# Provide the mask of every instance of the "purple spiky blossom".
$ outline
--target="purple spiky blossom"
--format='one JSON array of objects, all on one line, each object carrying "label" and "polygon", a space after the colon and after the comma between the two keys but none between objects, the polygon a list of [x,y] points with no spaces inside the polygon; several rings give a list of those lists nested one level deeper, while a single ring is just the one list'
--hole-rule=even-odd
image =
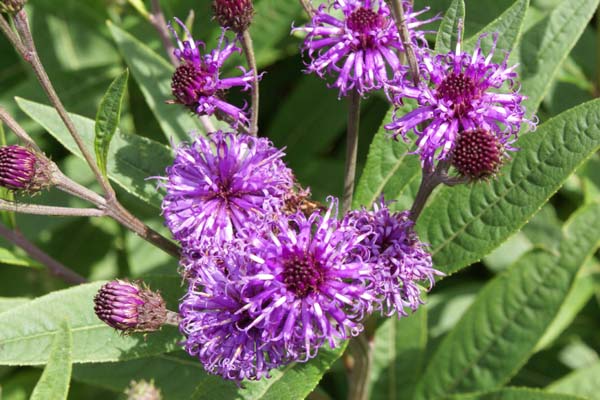
[{"label": "purple spiky blossom", "polygon": [[15,191],[23,191],[36,192],[51,185],[51,180],[50,161],[44,156],[35,152],[35,151],[18,145],[0,146],[0,186]]},{"label": "purple spiky blossom", "polygon": [[207,372],[235,381],[256,380],[269,376],[269,371],[290,362],[291,358],[285,351],[282,341],[264,341],[261,327],[249,327],[253,319],[247,308],[247,302],[241,293],[244,283],[243,277],[247,272],[247,268],[251,268],[250,261],[242,251],[224,253],[218,263],[204,262],[198,270],[196,278],[191,281],[187,294],[180,303],[180,313],[182,317],[179,330],[185,335],[184,347],[189,354],[199,358]]},{"label": "purple spiky blossom", "polygon": [[[404,51],[401,39],[389,8],[384,0],[331,0],[326,4],[321,4],[311,21],[306,25],[293,30],[307,33],[303,46],[310,59],[306,72],[315,73],[323,79],[330,75],[337,77],[332,86],[338,88],[340,96],[345,96],[350,90],[355,89],[362,95],[374,90],[380,89],[393,80],[401,69],[401,62],[397,53]],[[428,46],[424,36],[426,32],[416,29],[437,18],[421,21],[416,18],[429,9],[413,12],[410,1],[403,1],[406,19],[411,41],[417,46]]]},{"label": "purple spiky blossom", "polygon": [[137,283],[124,280],[114,280],[103,285],[98,292],[94,299],[94,309],[97,317],[111,327],[124,333],[139,332],[150,332],[158,330],[165,323],[167,315],[166,305],[160,293],[151,291]]},{"label": "purple spiky blossom", "polygon": [[377,299],[375,304],[384,315],[389,316],[396,314],[400,317],[407,315],[406,309],[416,310],[422,304],[420,284],[427,284],[430,289],[435,281],[435,275],[444,275],[433,268],[431,255],[427,251],[426,247],[419,239],[413,228],[413,223],[408,217],[408,212],[392,213],[382,198],[379,202],[375,203],[371,212],[365,209],[352,211],[345,216],[342,225],[352,226],[366,236],[362,245],[369,251],[369,256],[364,257],[364,261],[373,264],[372,287],[373,296]]},{"label": "purple spiky blossom", "polygon": [[167,174],[162,183],[167,192],[163,200],[162,207],[166,222],[174,237],[185,246],[190,244],[200,252],[207,243],[212,244],[231,240],[237,230],[247,227],[258,228],[261,219],[267,219],[269,214],[278,212],[294,185],[293,176],[282,160],[284,153],[273,146],[268,139],[218,131],[206,137],[197,137],[191,145],[183,144],[177,149],[174,164],[167,168]]},{"label": "purple spiky blossom", "polygon": [[[392,90],[397,104],[401,104],[404,98],[416,99],[418,105],[416,109],[404,115],[396,115],[393,121],[385,127],[396,136],[400,135],[406,138],[407,133],[413,129],[418,138],[416,142],[423,166],[428,170],[432,169],[435,161],[448,159],[451,155],[458,137],[460,133],[483,130],[494,135],[501,146],[506,150],[516,150],[511,146],[524,121],[534,130],[536,122],[525,118],[525,108],[521,103],[526,97],[518,93],[519,89],[517,78],[516,65],[508,66],[508,52],[500,64],[492,62],[497,40],[495,34],[492,49],[489,55],[483,55],[480,44],[481,36],[472,54],[461,51],[460,41],[455,51],[447,54],[435,55],[424,51],[420,56],[421,80],[417,86],[405,75]],[[425,124],[424,129],[419,128],[419,124]]]},{"label": "purple spiky blossom", "polygon": [[362,236],[352,227],[341,227],[336,217],[337,201],[332,200],[324,216],[318,211],[307,217],[299,211],[268,234],[253,237],[246,249],[255,265],[247,271],[246,283],[241,293],[248,303],[247,310],[254,317],[249,327],[260,327],[265,341],[284,342],[286,351],[296,359],[305,361],[315,356],[322,345],[326,342],[333,348],[342,340],[358,334],[363,328],[360,321],[371,311],[372,298],[369,293],[367,280],[371,273],[371,265],[364,262],[354,254],[360,253]]},{"label": "purple spiky blossom", "polygon": [[178,36],[174,29],[171,29],[176,38],[178,46],[174,53],[181,63],[177,68],[172,78],[172,91],[176,103],[183,104],[198,115],[215,115],[219,118],[228,121],[234,126],[240,124],[247,127],[249,120],[244,110],[226,101],[224,95],[227,90],[236,87],[246,90],[250,89],[253,78],[251,71],[246,71],[242,66],[238,67],[243,73],[239,76],[224,78],[220,76],[221,69],[226,60],[235,52],[241,52],[240,48],[236,47],[235,42],[228,41],[225,37],[225,30],[223,30],[217,48],[205,54],[201,51],[206,47],[202,41],[194,41],[186,27],[179,19],[175,19],[185,32],[187,39],[182,41]]}]

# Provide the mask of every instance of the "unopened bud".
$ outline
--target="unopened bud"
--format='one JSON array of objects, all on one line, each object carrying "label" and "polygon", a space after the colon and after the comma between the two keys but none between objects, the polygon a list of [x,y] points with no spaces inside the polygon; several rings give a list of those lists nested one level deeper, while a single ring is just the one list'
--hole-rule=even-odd
[{"label": "unopened bud", "polygon": [[213,9],[216,19],[221,26],[232,30],[237,33],[242,33],[247,29],[251,23],[254,13],[252,0],[213,0]]},{"label": "unopened bud", "polygon": [[0,186],[16,191],[36,192],[51,185],[50,174],[50,162],[45,156],[27,148],[16,145],[4,146],[0,148]]},{"label": "unopened bud", "polygon": [[462,132],[458,137],[453,153],[452,160],[452,164],[461,175],[473,180],[487,178],[495,174],[499,169],[502,164],[504,149],[502,144],[496,135],[484,129],[479,129],[471,131]]},{"label": "unopened bud", "polygon": [[97,317],[110,326],[125,333],[138,332],[149,332],[159,330],[167,319],[167,312],[165,303],[161,295],[146,288],[141,288],[138,284],[122,280],[115,280],[103,285],[94,299],[95,305],[94,309]]},{"label": "unopened bud", "polygon": [[24,6],[26,2],[26,0],[0,0],[0,13],[15,14],[21,10]]},{"label": "unopened bud", "polygon": [[155,387],[153,381],[148,382],[144,380],[139,381],[132,381],[129,386],[125,391],[125,395],[127,396],[127,400],[161,400],[162,396],[160,390]]}]

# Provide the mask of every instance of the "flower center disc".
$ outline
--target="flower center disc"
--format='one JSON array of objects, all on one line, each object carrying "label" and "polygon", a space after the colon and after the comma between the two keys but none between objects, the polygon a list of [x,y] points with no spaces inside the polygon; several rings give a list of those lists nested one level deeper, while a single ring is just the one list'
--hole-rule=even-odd
[{"label": "flower center disc", "polygon": [[496,173],[501,164],[502,158],[502,146],[495,135],[483,129],[479,129],[472,131],[464,132],[459,135],[454,151],[452,161],[453,166],[458,170],[461,175],[471,178],[484,178]]},{"label": "flower center disc", "polygon": [[462,73],[456,74],[457,73],[452,73],[444,79],[437,90],[437,97],[452,102],[457,105],[465,105],[471,101],[476,95],[476,85],[473,80]]},{"label": "flower center disc", "polygon": [[359,7],[350,14],[347,19],[347,26],[351,29],[363,33],[367,33],[370,31],[381,27],[382,21],[380,15],[370,9],[362,7]]},{"label": "flower center disc", "polygon": [[289,290],[294,293],[300,298],[305,298],[311,293],[318,291],[320,286],[325,281],[325,274],[320,264],[311,258],[299,257],[297,256],[284,263],[283,281],[287,288]]},{"label": "flower center disc", "polygon": [[194,65],[190,63],[184,63],[178,66],[173,76],[171,85],[173,94],[179,103],[192,107],[196,104],[200,96],[212,96],[215,92],[206,87],[207,80],[204,72]]}]

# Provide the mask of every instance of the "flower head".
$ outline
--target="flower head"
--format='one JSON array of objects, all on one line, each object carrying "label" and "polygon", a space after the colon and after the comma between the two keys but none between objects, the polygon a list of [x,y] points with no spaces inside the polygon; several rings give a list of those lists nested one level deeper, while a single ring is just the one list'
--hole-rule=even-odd
[{"label": "flower head", "polygon": [[239,34],[248,29],[254,14],[254,10],[252,0],[213,0],[213,10],[217,21],[222,27],[230,29]]},{"label": "flower head", "polygon": [[285,153],[273,147],[268,139],[230,133],[225,133],[218,131],[207,137],[197,137],[191,145],[183,145],[178,148],[174,164],[167,169],[167,175],[163,183],[167,191],[162,207],[167,224],[176,239],[185,245],[190,244],[201,250],[204,244],[232,240],[235,232],[249,226],[258,227],[259,220],[282,208],[287,193],[292,189],[293,179],[291,172],[285,165],[281,159]]},{"label": "flower head", "polygon": [[[393,79],[401,64],[396,52],[404,50],[399,34],[389,8],[384,0],[330,0],[328,5],[321,5],[310,22],[305,26],[294,29],[308,33],[303,46],[311,60],[306,70],[325,78],[328,74],[338,76],[333,86],[339,89],[340,96],[345,96],[350,89],[355,89],[361,94],[382,88]],[[423,32],[415,29],[433,20],[419,21],[416,17],[429,9],[414,13],[409,1],[403,1],[407,23],[413,44],[426,46]],[[342,11],[340,17],[333,15],[336,10]]]},{"label": "flower head", "polygon": [[[385,128],[405,137],[410,130],[414,130],[418,138],[416,143],[424,168],[431,169],[436,158],[441,160],[449,158],[461,132],[485,131],[495,136],[498,142],[508,150],[515,150],[509,145],[514,142],[523,122],[527,122],[533,129],[536,123],[525,119],[525,109],[521,104],[526,97],[518,93],[516,66],[507,67],[508,53],[500,65],[492,62],[497,36],[494,36],[494,48],[488,56],[483,55],[479,42],[472,54],[461,52],[459,43],[454,53],[435,56],[425,52],[421,55],[420,66],[422,79],[417,87],[406,77],[394,88],[396,103],[401,103],[403,98],[411,98],[417,100],[418,108],[404,115],[398,116]],[[422,130],[417,126],[422,123],[427,126]]]},{"label": "flower head", "polygon": [[0,148],[0,186],[4,187],[11,190],[21,190],[35,192],[50,185],[51,183],[49,166],[50,162],[44,156],[24,147],[16,145],[4,146]]},{"label": "flower head", "polygon": [[452,154],[452,164],[461,176],[474,180],[487,178],[496,173],[502,164],[504,157],[504,147],[496,135],[483,129],[478,129],[471,131],[466,131],[459,134],[457,141]]},{"label": "flower head", "polygon": [[261,328],[249,326],[253,318],[247,310],[247,304],[241,293],[243,285],[242,276],[249,260],[240,252],[225,253],[219,264],[204,263],[198,271],[197,279],[191,282],[187,294],[179,305],[182,318],[180,329],[185,337],[184,346],[188,353],[199,358],[207,372],[223,376],[224,378],[239,381],[244,379],[257,380],[267,375],[271,369],[287,364],[290,360],[283,347],[281,341],[263,341]]},{"label": "flower head", "polygon": [[174,53],[181,63],[177,68],[172,79],[172,92],[175,97],[175,102],[184,105],[199,115],[211,115],[215,114],[220,118],[231,122],[234,126],[238,124],[248,125],[248,118],[243,109],[224,101],[224,92],[234,87],[240,87],[244,90],[251,88],[252,74],[241,67],[242,75],[237,77],[224,78],[220,77],[220,70],[226,60],[235,52],[241,52],[240,48],[236,47],[234,42],[230,42],[225,39],[223,31],[217,48],[205,55],[200,52],[205,46],[204,42],[194,41],[184,24],[180,20],[176,19],[186,34],[188,40],[181,41],[173,28],[172,31],[177,40],[178,46]]},{"label": "flower head", "polygon": [[283,341],[287,352],[297,358],[306,360],[315,356],[320,346],[327,342],[334,348],[338,339],[346,339],[362,330],[361,320],[370,309],[372,299],[368,292],[366,280],[370,274],[371,266],[354,256],[362,239],[353,228],[342,229],[333,213],[338,204],[334,200],[323,217],[318,211],[307,218],[301,211],[290,217],[290,221],[284,221],[271,233],[253,238],[246,249],[253,262],[247,272],[246,283],[241,293],[248,303],[247,310],[254,317],[249,327],[260,327],[265,341]]},{"label": "flower head", "polygon": [[363,244],[369,253],[363,260],[373,264],[373,296],[377,299],[375,303],[385,315],[390,316],[397,312],[398,317],[407,315],[405,309],[409,308],[414,311],[422,304],[419,283],[428,282],[430,289],[435,282],[434,275],[443,275],[432,267],[432,260],[425,247],[419,240],[413,229],[413,223],[408,217],[408,212],[396,213],[391,213],[382,198],[379,203],[374,204],[373,211],[361,210],[352,211],[346,215],[342,224],[353,227],[366,236]]},{"label": "flower head", "polygon": [[94,309],[98,318],[110,326],[125,333],[136,332],[146,332],[158,330],[165,322],[167,313],[165,303],[159,293],[153,292],[134,283],[122,280],[116,280],[103,285],[97,294],[94,299],[95,306]]}]

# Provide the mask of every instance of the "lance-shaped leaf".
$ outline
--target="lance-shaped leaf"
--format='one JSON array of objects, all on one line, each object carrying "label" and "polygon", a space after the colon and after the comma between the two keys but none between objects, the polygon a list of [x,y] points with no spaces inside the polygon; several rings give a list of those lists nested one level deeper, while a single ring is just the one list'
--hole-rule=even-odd
[{"label": "lance-shaped leaf", "polygon": [[30,398],[32,400],[45,400],[49,399],[56,400],[60,400],[67,399],[71,377],[72,365],[72,337],[69,325],[67,321],[63,321],[54,335],[54,339],[50,352],[47,364]]},{"label": "lance-shaped leaf", "polygon": [[452,394],[498,389],[514,375],[534,352],[537,344],[553,321],[568,295],[579,269],[600,245],[600,204],[591,204],[579,210],[565,225],[558,255],[545,250],[536,249],[526,254],[506,271],[495,278],[482,290],[471,307],[442,342],[428,364],[425,373],[419,382],[417,392],[417,399],[435,399]]},{"label": "lance-shaped leaf", "polygon": [[464,25],[465,17],[465,7],[464,0],[453,0],[450,6],[444,15],[444,17],[441,23],[436,37],[435,48],[436,53],[441,54],[447,53],[453,50],[458,40],[458,34],[463,34],[461,29],[459,33],[460,26]]},{"label": "lance-shaped leaf", "polygon": [[600,381],[598,378],[600,375],[600,361],[598,361],[594,364],[574,371],[561,379],[556,381],[546,388],[546,390],[555,393],[559,393],[580,396],[593,400],[600,400]]},{"label": "lance-shaped leaf", "polygon": [[125,95],[129,72],[126,70],[114,80],[109,87],[102,100],[96,117],[94,145],[97,165],[105,177],[107,173],[106,165],[110,143],[119,125],[123,100]]},{"label": "lance-shaped leaf", "polygon": [[585,400],[584,398],[570,395],[550,393],[538,389],[522,388],[512,388],[511,387],[491,392],[454,396],[447,399],[452,400]]},{"label": "lance-shaped leaf", "polygon": [[[145,202],[159,209],[162,199],[161,193],[157,188],[157,181],[151,178],[164,175],[166,167],[172,163],[173,159],[172,153],[166,146],[146,138],[136,135],[122,133],[117,129],[115,136],[110,147],[107,165],[108,177],[128,192]],[[51,107],[23,99],[17,98],[16,100],[21,109],[44,128],[68,150],[82,159],[81,153],[55,110]],[[92,144],[94,140],[94,121],[78,115],[70,114],[71,118],[89,151],[93,151]]]},{"label": "lance-shaped leaf", "polygon": [[373,357],[370,381],[370,399],[375,400],[413,399],[416,382],[422,371],[425,362],[424,353],[427,342],[427,307],[421,307],[416,313],[400,319],[395,317],[389,318],[377,329],[374,340]]},{"label": "lance-shaped leaf", "polygon": [[[161,331],[146,335],[138,334],[123,336],[99,320],[94,312],[93,298],[103,282],[95,282],[54,292],[31,301],[0,314],[0,365],[44,365],[48,360],[53,339],[65,318],[69,321],[73,338],[73,346],[72,359],[73,363],[104,362],[134,359],[176,350],[181,337],[174,327],[163,327]],[[173,293],[167,300],[180,297],[180,279],[161,277],[151,287],[161,289],[161,293]]]},{"label": "lance-shaped leaf", "polygon": [[497,247],[530,220],[576,169],[600,148],[600,101],[595,100],[581,105],[563,113],[540,126],[537,131],[523,136],[516,145],[521,149],[514,153],[512,162],[501,170],[499,176],[490,182],[441,189],[428,205],[418,221],[417,228],[424,242],[430,243],[435,266],[444,273],[452,273],[480,259]]}]

